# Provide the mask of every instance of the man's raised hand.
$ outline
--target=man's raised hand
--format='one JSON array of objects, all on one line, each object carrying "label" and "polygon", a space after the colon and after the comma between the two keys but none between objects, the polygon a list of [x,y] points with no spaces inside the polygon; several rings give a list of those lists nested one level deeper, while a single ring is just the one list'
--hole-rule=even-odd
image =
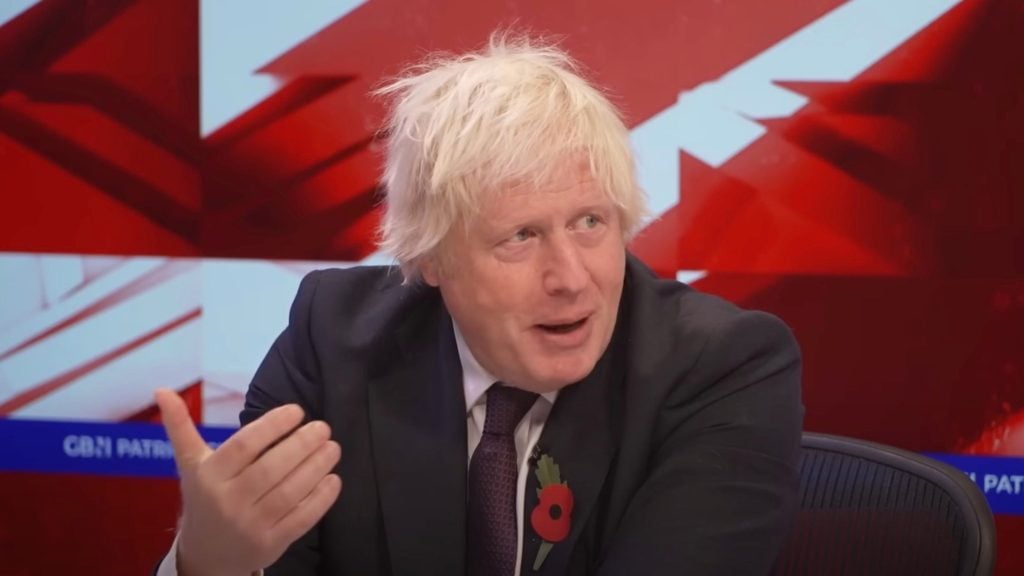
[{"label": "man's raised hand", "polygon": [[271,564],[295,541],[315,525],[337,498],[341,489],[341,479],[331,472],[340,459],[341,447],[330,439],[330,428],[323,421],[313,421],[299,427],[303,417],[303,409],[293,404],[277,407],[241,429],[214,451],[202,439],[191,420],[184,402],[174,391],[160,389],[155,395],[168,436],[173,446],[181,481],[183,512],[178,538],[177,568],[179,576],[199,576],[218,574],[250,574]]}]

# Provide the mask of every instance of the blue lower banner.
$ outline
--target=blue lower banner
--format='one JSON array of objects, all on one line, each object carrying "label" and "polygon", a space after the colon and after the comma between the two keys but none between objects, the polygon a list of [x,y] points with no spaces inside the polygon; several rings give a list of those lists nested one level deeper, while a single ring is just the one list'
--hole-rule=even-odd
[{"label": "blue lower banner", "polygon": [[[172,448],[162,427],[156,424],[76,422],[62,421],[38,421],[0,418],[0,471],[79,473],[127,476],[176,477]],[[994,513],[1024,515],[1024,458],[929,453],[926,455],[958,468],[974,480],[985,495]],[[212,447],[216,447],[238,429],[227,427],[203,427],[199,431]]]},{"label": "blue lower banner", "polygon": [[938,453],[926,453],[927,456],[946,463],[962,471],[976,483],[985,495],[993,512],[997,514],[1007,514],[1024,515],[1024,458],[1013,457],[961,455]]},{"label": "blue lower banner", "polygon": [[[138,423],[109,423],[29,420],[0,418],[0,471],[83,473],[125,476],[171,477],[177,476],[172,447],[161,425]],[[200,429],[201,436],[215,448],[237,430],[236,428],[206,427]]]}]

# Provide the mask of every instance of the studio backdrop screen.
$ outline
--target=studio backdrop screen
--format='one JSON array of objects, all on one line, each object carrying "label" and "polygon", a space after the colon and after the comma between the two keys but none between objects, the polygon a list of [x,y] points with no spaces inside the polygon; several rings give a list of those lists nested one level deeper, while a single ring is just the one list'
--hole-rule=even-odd
[{"label": "studio backdrop screen", "polygon": [[172,452],[157,422],[152,393],[159,386],[178,390],[215,444],[234,430],[249,379],[284,325],[300,278],[316,268],[391,263],[374,245],[381,212],[379,131],[384,108],[369,92],[429,52],[479,48],[491,32],[507,25],[558,39],[624,114],[653,217],[629,247],[659,274],[781,317],[793,328],[803,350],[806,429],[865,438],[940,457],[973,476],[1000,517],[1024,513],[1024,5],[1013,0],[585,1],[369,0],[294,2],[263,0],[114,0],[99,2],[4,0],[0,5],[0,471],[0,494],[25,474],[67,474],[70,483],[89,477],[174,477]]}]

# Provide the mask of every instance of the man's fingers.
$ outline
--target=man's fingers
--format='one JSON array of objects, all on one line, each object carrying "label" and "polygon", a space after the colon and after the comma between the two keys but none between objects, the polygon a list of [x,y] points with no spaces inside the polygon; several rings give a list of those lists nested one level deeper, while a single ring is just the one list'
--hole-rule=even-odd
[{"label": "man's fingers", "polygon": [[[330,437],[330,427],[322,421],[315,421],[306,424],[268,450],[233,480],[237,493],[250,495],[253,501],[258,500],[296,470],[309,457],[323,447]],[[305,497],[315,484],[315,480],[292,504]],[[317,477],[317,481],[331,469],[327,468]],[[283,513],[273,517],[273,521],[277,521]]]},{"label": "man's fingers", "polygon": [[341,491],[342,485],[340,477],[334,474],[329,474],[321,479],[311,493],[304,499],[274,526],[271,530],[272,540],[291,543],[298,539],[312,528],[323,516],[337,498]]},{"label": "man's fingers", "polygon": [[254,508],[261,517],[274,524],[287,515],[316,488],[319,483],[337,464],[342,453],[338,443],[331,441],[323,444],[296,467],[279,483],[274,486],[255,503]]},{"label": "man's fingers", "polygon": [[258,458],[268,448],[299,425],[305,415],[297,404],[289,404],[275,408],[242,428],[221,445],[211,457],[208,465],[214,477],[226,480],[235,477]]},{"label": "man's fingers", "polygon": [[180,470],[184,471],[192,468],[201,461],[211,450],[198,432],[190,417],[184,400],[176,393],[167,389],[158,389],[154,395],[161,414],[163,426],[173,447],[176,461]]}]

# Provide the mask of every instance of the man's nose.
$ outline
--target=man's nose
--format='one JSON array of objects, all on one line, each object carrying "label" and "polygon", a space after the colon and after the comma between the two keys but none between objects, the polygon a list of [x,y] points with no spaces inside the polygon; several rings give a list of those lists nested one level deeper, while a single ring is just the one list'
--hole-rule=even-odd
[{"label": "man's nose", "polygon": [[581,247],[567,237],[548,238],[548,255],[544,277],[544,289],[550,294],[575,294],[584,290],[589,280],[589,274],[585,265]]}]

